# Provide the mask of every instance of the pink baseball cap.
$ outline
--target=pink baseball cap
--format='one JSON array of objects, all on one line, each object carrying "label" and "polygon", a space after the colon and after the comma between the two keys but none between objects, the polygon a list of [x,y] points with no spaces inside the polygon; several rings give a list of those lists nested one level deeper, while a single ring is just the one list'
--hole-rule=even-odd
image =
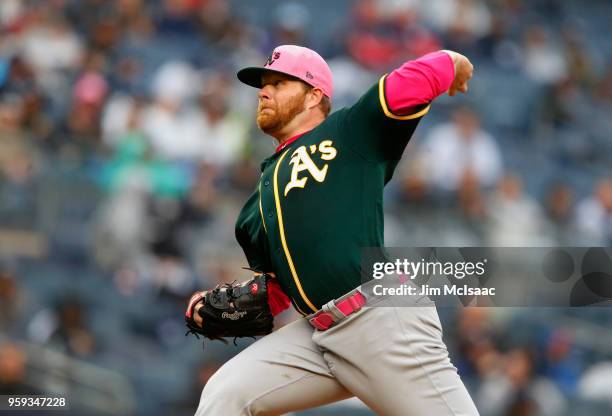
[{"label": "pink baseball cap", "polygon": [[261,78],[264,73],[269,72],[275,72],[292,76],[301,80],[310,85],[321,89],[325,95],[331,99],[333,92],[333,82],[331,70],[324,59],[316,52],[307,48],[295,45],[282,45],[275,48],[263,67],[249,67],[241,69],[237,74],[239,80],[246,84],[257,88],[261,88]]}]

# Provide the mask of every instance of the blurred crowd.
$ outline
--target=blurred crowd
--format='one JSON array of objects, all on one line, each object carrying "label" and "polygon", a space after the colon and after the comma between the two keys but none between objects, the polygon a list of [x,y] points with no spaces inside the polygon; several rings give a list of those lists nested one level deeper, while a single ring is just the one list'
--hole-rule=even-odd
[{"label": "blurred crowd", "polygon": [[[275,45],[291,43],[315,48],[330,62],[335,82],[334,110],[350,104],[383,74],[405,61],[444,47],[466,54],[476,66],[469,94],[456,99],[441,97],[419,126],[386,193],[386,241],[388,246],[609,246],[612,242],[612,59],[610,2],[567,0],[340,0],[330,1],[129,0],[1,0],[0,9],[0,331],[13,341],[0,340],[0,393],[41,390],[28,375],[28,355],[14,342],[27,341],[123,374],[133,383],[137,397],[149,397],[138,413],[191,414],[206,378],[237,349],[208,346],[205,354],[182,336],[182,307],[192,290],[247,277],[246,263],[234,238],[234,220],[259,177],[259,162],[274,151],[273,141],[257,131],[254,121],[256,92],[238,83],[234,74],[239,67],[262,64]],[[560,415],[570,411],[574,398],[605,398],[594,369],[612,359],[612,349],[594,354],[558,322],[522,322],[527,311],[466,310],[446,317],[450,350],[484,415]],[[606,332],[605,314],[575,315]],[[297,316],[289,312],[279,320],[279,326]]]}]

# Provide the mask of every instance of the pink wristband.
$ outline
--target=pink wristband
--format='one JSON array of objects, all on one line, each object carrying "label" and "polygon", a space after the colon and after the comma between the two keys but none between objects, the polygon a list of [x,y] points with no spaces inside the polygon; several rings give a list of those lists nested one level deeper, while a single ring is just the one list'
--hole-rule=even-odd
[{"label": "pink wristband", "polygon": [[454,64],[450,55],[445,52],[438,51],[423,56],[415,60],[406,62],[386,77],[385,84],[385,93],[388,107],[396,115],[411,115],[417,107],[430,103],[434,99],[449,89],[454,79]]}]

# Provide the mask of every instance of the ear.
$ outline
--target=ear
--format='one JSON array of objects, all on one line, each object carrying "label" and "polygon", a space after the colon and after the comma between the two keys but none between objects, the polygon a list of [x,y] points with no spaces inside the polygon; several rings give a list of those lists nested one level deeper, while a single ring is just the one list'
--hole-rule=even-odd
[{"label": "ear", "polygon": [[314,87],[316,88],[312,88],[307,92],[305,105],[308,110],[310,110],[317,107],[323,98],[324,95],[322,90],[319,88]]}]

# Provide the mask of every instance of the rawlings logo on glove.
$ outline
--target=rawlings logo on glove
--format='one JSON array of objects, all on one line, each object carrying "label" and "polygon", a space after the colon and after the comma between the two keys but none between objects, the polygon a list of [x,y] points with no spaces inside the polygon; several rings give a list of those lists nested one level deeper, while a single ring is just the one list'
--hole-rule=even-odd
[{"label": "rawlings logo on glove", "polygon": [[244,311],[236,311],[232,313],[224,312],[223,312],[221,316],[224,319],[237,320],[242,318],[248,313]]}]

